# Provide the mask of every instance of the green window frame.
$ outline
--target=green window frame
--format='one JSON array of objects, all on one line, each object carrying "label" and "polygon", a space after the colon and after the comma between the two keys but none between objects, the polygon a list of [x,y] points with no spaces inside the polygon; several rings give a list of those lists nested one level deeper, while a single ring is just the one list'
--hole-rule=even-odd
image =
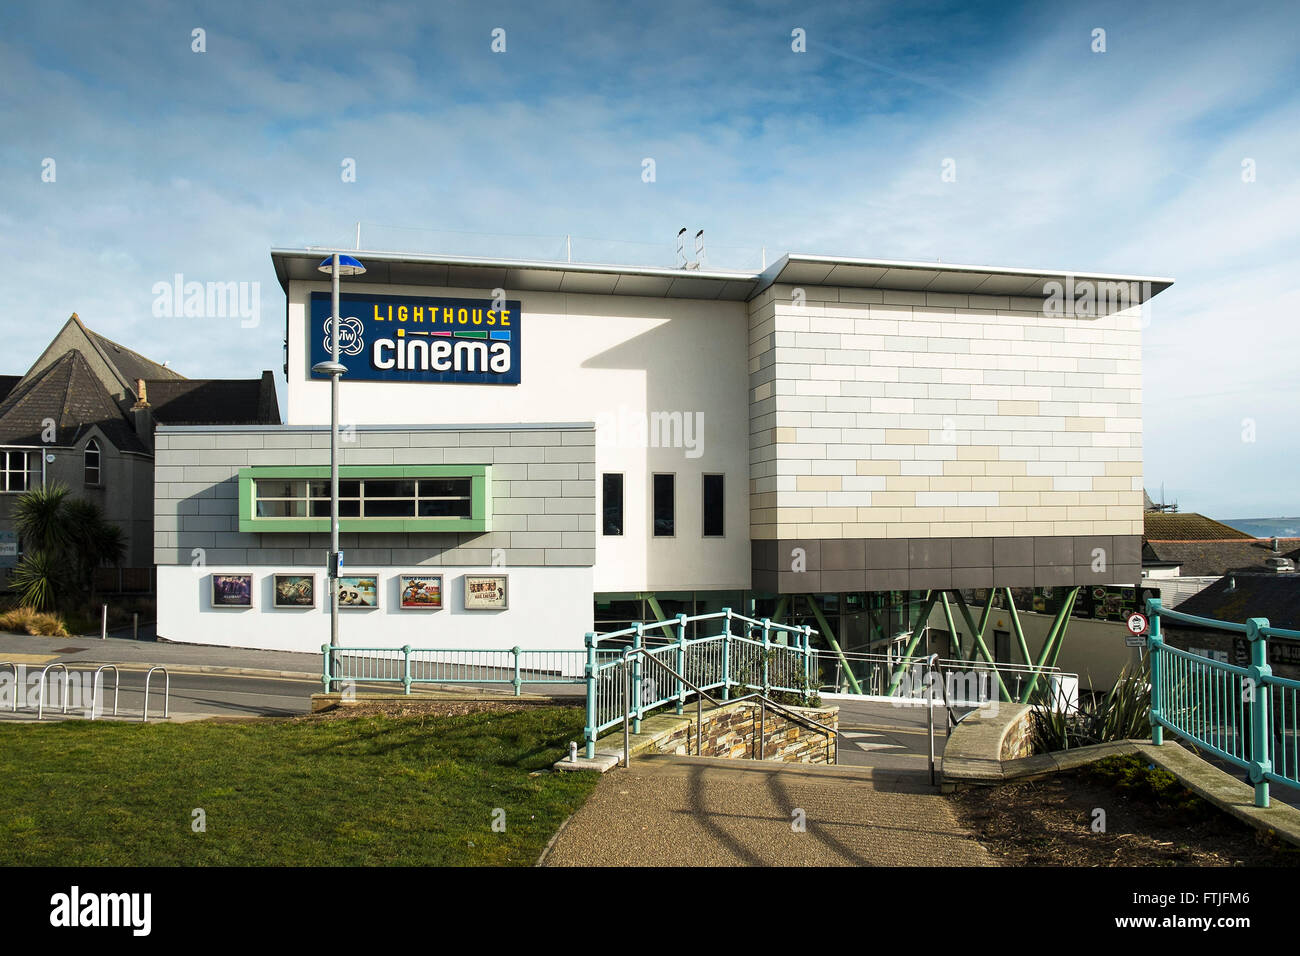
[{"label": "green window frame", "polygon": [[[340,465],[340,532],[485,532],[490,530],[491,516],[490,465]],[[470,512],[468,516],[446,517],[421,516],[387,517],[363,517],[347,514],[348,497],[342,487],[343,482],[361,480],[392,481],[449,478],[470,480]],[[253,466],[239,469],[239,531],[244,532],[271,532],[294,533],[330,531],[330,517],[313,515],[261,517],[256,514],[258,481],[293,480],[314,482],[330,480],[330,467],[326,466]],[[436,496],[422,496],[421,500],[455,500]],[[310,489],[301,500],[306,503],[310,495]],[[360,500],[358,494],[350,499],[356,503]]]}]

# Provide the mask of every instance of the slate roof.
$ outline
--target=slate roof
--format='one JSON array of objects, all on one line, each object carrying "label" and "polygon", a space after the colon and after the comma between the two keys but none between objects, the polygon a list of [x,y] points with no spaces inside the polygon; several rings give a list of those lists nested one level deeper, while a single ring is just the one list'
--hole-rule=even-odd
[{"label": "slate roof", "polygon": [[146,380],[146,391],[151,410],[158,423],[170,425],[215,424],[281,424],[279,409],[271,372],[265,371],[261,379],[173,380]]},{"label": "slate roof", "polygon": [[91,424],[97,425],[118,449],[126,451],[147,451],[114,399],[108,392],[80,352],[71,349],[35,376],[13,390],[0,404],[0,444],[40,445],[45,419],[53,419],[56,425],[55,444],[65,446],[73,444]]},{"label": "slate roof", "polygon": [[129,388],[134,390],[137,379],[152,380],[184,380],[182,375],[88,329],[84,329],[88,336],[126,381]]},{"label": "slate roof", "polygon": [[1144,515],[1144,538],[1151,540],[1168,541],[1242,540],[1252,538],[1249,534],[1197,513],[1165,513],[1157,511],[1147,511]]},{"label": "slate roof", "polygon": [[1180,564],[1182,576],[1217,576],[1233,572],[1272,571],[1267,562],[1270,557],[1289,557],[1300,568],[1300,539],[1279,539],[1279,551],[1276,555],[1272,550],[1271,539],[1250,539],[1231,541],[1204,540],[1198,541],[1161,541],[1149,540],[1144,542],[1142,559],[1144,566],[1156,563]]},{"label": "slate roof", "polygon": [[18,375],[0,375],[0,403],[3,403],[4,400],[24,376]]},{"label": "slate roof", "polygon": [[[1244,574],[1234,576],[1233,582],[1224,578],[1180,604],[1176,610],[1189,614],[1242,624],[1250,617],[1265,617],[1271,625],[1291,629],[1300,629],[1300,574]],[[1190,626],[1178,622],[1179,629]],[[1235,589],[1229,590],[1229,583],[1235,583]]]}]

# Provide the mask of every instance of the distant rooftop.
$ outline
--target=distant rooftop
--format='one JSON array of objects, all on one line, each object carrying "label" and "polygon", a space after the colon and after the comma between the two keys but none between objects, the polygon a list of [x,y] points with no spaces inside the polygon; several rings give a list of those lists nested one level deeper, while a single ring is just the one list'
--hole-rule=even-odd
[{"label": "distant rooftop", "polygon": [[1173,513],[1147,510],[1144,514],[1144,537],[1149,540],[1166,541],[1245,540],[1255,536],[1195,512]]}]

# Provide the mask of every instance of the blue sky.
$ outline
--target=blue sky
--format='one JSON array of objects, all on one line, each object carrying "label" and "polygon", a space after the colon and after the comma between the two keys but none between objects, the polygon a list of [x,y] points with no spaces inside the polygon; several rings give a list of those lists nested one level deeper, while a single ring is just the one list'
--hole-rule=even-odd
[{"label": "blue sky", "polygon": [[[248,376],[280,367],[283,299],[267,254],[272,245],[351,243],[361,220],[363,248],[555,257],[572,233],[575,258],[670,265],[676,229],[705,227],[713,266],[745,268],[788,251],[1174,276],[1178,284],[1155,300],[1144,340],[1145,463],[1148,486],[1189,509],[1227,518],[1300,513],[1300,434],[1292,425],[1300,394],[1300,13],[1288,5],[1140,4],[563,4],[73,4],[42,2],[0,11],[0,251],[4,257],[6,372],[22,372],[68,315],[193,377]],[[238,319],[154,318],[153,286],[179,272],[189,281],[260,282],[262,323],[243,329]],[[492,29],[506,30],[506,53],[490,51]],[[793,28],[806,30],[807,53],[791,51]],[[641,182],[643,158],[656,160],[656,182]],[[192,52],[192,29],[206,30],[206,53]],[[343,159],[356,160],[356,182],[341,181]],[[956,182],[941,181],[943,160],[956,161]],[[1105,29],[1106,52],[1091,51],[1095,28]],[[55,159],[55,182],[41,181],[44,159]],[[1255,181],[1243,182],[1242,161],[1253,160]]]}]

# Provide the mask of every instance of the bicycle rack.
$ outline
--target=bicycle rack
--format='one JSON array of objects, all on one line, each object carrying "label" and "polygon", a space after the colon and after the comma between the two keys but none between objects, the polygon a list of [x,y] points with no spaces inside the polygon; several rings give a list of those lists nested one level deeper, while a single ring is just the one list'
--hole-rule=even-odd
[{"label": "bicycle rack", "polygon": [[170,680],[169,673],[163,665],[155,665],[147,671],[144,695],[144,704],[142,714],[142,722],[148,722],[149,693],[151,680],[155,671],[162,671],[165,680],[164,695],[164,708],[163,719],[169,719],[169,696]]},{"label": "bicycle rack", "polygon": [[96,669],[91,683],[90,720],[96,719],[96,714],[100,706],[100,694],[96,692],[97,688],[102,692],[102,671],[112,668],[115,678],[113,717],[118,716],[118,704],[120,685],[120,672],[115,664],[105,664]]},{"label": "bicycle rack", "polygon": [[46,679],[48,672],[53,668],[61,668],[64,674],[63,693],[63,702],[62,713],[66,716],[68,708],[69,686],[68,671],[66,665],[60,662],[48,664],[41,672],[38,693],[38,720],[43,719],[43,708],[45,701]]},{"label": "bicycle rack", "polygon": [[11,708],[12,712],[16,713],[18,708],[18,700],[24,689],[19,687],[18,671],[17,666],[14,662],[5,661],[0,663],[0,668],[9,667],[14,674],[13,704]]}]

